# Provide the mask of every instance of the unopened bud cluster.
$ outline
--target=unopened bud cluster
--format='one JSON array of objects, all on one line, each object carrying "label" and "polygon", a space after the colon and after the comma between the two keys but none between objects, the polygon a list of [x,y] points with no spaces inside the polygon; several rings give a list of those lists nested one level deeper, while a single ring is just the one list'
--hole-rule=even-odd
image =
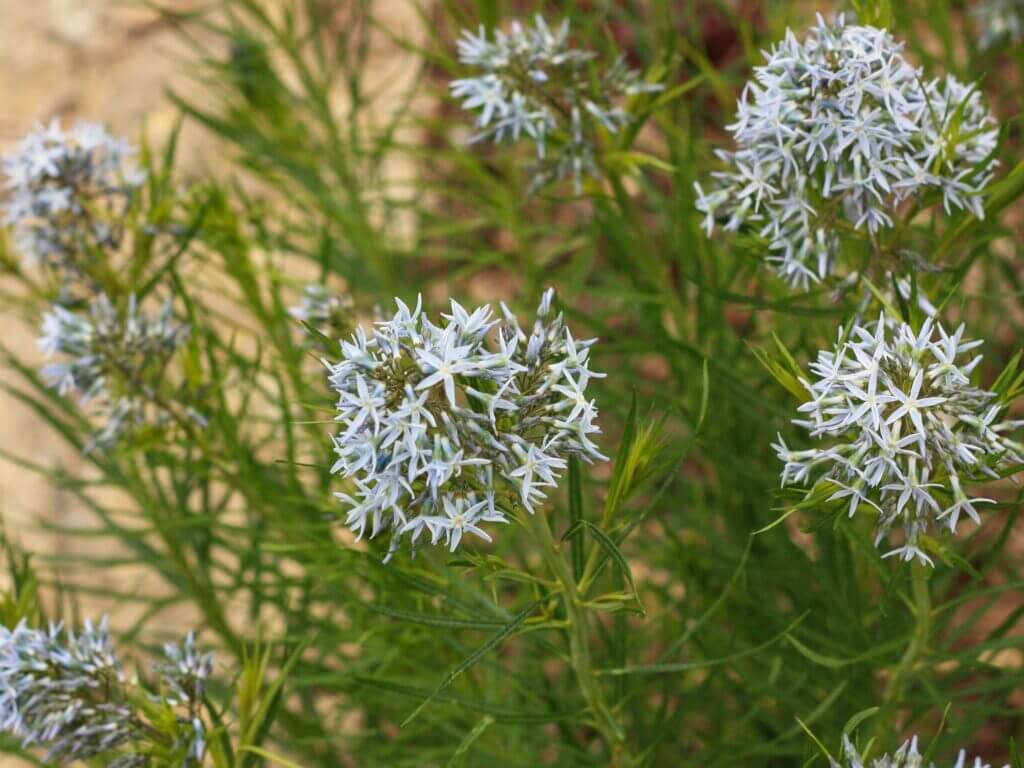
[{"label": "unopened bud cluster", "polygon": [[982,358],[970,354],[981,342],[964,340],[962,326],[952,334],[929,318],[917,332],[908,324],[882,317],[876,323],[852,327],[847,338],[842,330],[834,351],[822,351],[811,367],[815,379],[802,382],[811,398],[798,409],[806,417],[793,421],[816,438],[831,439],[829,447],[791,451],[780,438],[776,449],[783,462],[782,485],[813,483],[816,488],[835,489],[828,500],[848,499],[850,516],[867,507],[877,514],[877,544],[896,526],[902,527],[904,543],[888,554],[932,562],[920,545],[920,536],[935,524],[955,533],[961,515],[979,521],[976,505],[992,500],[968,495],[965,485],[997,477],[996,468],[1007,463],[1024,461],[1024,446],[1007,436],[1024,422],[1000,420],[1004,407],[995,393],[972,386],[970,376]]},{"label": "unopened bud cluster", "polygon": [[61,271],[78,272],[78,257],[91,249],[117,247],[123,216],[146,176],[130,161],[136,150],[125,141],[110,134],[99,124],[79,123],[65,132],[55,120],[46,126],[41,126],[23,138],[15,152],[3,158],[3,170],[7,177],[8,192],[3,206],[4,223],[13,227],[16,243],[28,263],[38,262]]},{"label": "unopened bud cluster", "polygon": [[[0,730],[22,740],[23,746],[44,748],[46,762],[62,762],[102,757],[110,760],[104,764],[117,768],[152,766],[147,749],[157,739],[164,755],[170,748],[184,768],[200,765],[205,751],[205,728],[200,717],[203,689],[212,671],[212,655],[196,652],[191,634],[182,646],[167,645],[165,661],[157,666],[165,693],[150,694],[128,679],[116,655],[105,618],[96,626],[87,620],[80,631],[64,630],[60,624],[52,624],[45,630],[30,627],[23,621],[12,629],[0,626]],[[146,719],[144,702],[161,704],[177,714],[170,732],[164,732]]]},{"label": "unopened bud cluster", "polygon": [[662,86],[646,82],[620,58],[597,77],[590,64],[598,55],[570,47],[568,19],[552,31],[539,15],[532,26],[513,23],[508,33],[497,29],[491,37],[482,26],[476,34],[464,30],[457,44],[459,59],[464,64],[482,71],[477,76],[454,80],[451,84],[451,95],[462,100],[464,109],[478,112],[476,141],[488,139],[498,142],[528,137],[537,148],[531,190],[563,178],[571,177],[578,193],[585,173],[596,176],[595,139],[602,129],[613,134],[631,121],[627,98],[638,94],[656,92]]},{"label": "unopened bud cluster", "polygon": [[551,308],[552,290],[543,296],[532,331],[528,335],[503,303],[501,320],[486,305],[469,312],[453,300],[442,324],[434,325],[418,305],[413,311],[397,299],[398,311],[392,319],[377,323],[369,338],[360,330],[341,346],[343,361],[330,366],[330,384],[338,393],[340,433],[334,440],[338,458],[333,470],[353,482],[353,491],[337,494],[348,507],[346,522],[360,537],[388,533],[393,552],[406,534],[413,545],[422,537],[455,551],[466,533],[490,540],[481,523],[503,523],[517,506],[533,513],[557,482],[571,455],[587,461],[604,458],[591,438],[598,432],[596,404],[585,395],[588,384],[597,374],[589,370],[589,341],[577,341]]},{"label": "unopened bud cluster", "polygon": [[886,30],[844,23],[842,16],[832,26],[819,17],[819,22],[801,42],[789,31],[744,89],[735,123],[728,127],[737,145],[736,151],[717,151],[727,169],[714,173],[714,183],[707,193],[697,184],[697,207],[704,215],[709,236],[718,221],[728,230],[750,229],[767,243],[768,260],[791,285],[805,287],[833,273],[845,231],[862,230],[873,236],[894,225],[895,218],[910,205],[922,207],[939,198],[946,211],[961,207],[982,219],[981,192],[993,175],[998,129],[976,86],[963,84],[951,76],[928,80],[904,59],[901,45]]}]

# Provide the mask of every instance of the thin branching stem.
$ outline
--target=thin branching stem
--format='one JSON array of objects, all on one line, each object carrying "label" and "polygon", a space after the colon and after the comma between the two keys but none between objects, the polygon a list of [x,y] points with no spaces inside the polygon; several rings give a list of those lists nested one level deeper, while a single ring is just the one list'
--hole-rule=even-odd
[{"label": "thin branching stem", "polygon": [[569,660],[581,693],[592,711],[595,725],[611,754],[613,766],[631,766],[632,761],[625,743],[625,733],[609,707],[592,667],[588,628],[588,610],[584,604],[573,576],[571,564],[563,555],[560,546],[555,541],[546,518],[539,514],[522,514],[522,520],[535,539],[546,566],[561,586],[560,594],[566,611],[569,646]]}]

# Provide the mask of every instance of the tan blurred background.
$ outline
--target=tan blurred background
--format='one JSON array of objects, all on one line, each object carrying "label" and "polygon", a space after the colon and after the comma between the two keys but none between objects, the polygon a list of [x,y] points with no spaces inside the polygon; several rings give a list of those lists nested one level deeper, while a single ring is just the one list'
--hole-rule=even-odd
[{"label": "tan blurred background", "polygon": [[[113,131],[137,142],[143,133],[158,147],[176,124],[179,113],[166,97],[168,87],[202,104],[203,94],[190,76],[191,52],[176,30],[137,0],[0,0],[0,155],[7,153],[34,124],[57,117],[67,124],[79,119],[104,123]],[[74,555],[86,551],[116,557],[108,541],[91,541],[61,531],[93,524],[92,515],[42,477],[0,458],[0,520],[11,539],[24,550],[55,559],[55,573],[75,568],[75,582],[132,593],[166,592],[159,578],[143,569],[110,568],[87,574],[74,565]],[[0,366],[0,448],[48,467],[88,473],[86,467],[39,418],[2,389],[17,382],[12,374]],[[384,34],[374,35],[368,79],[378,111],[396,108],[416,78],[417,67],[409,52],[400,50]],[[179,143],[177,166],[182,176],[224,172],[229,168],[223,153],[197,127],[186,125]],[[405,0],[376,0],[375,12],[386,28],[408,38],[420,39],[418,18]],[[14,321],[8,312],[1,341],[28,362],[43,364],[34,329]],[[125,627],[139,614],[138,606],[85,595],[76,603],[86,617],[109,613],[113,624]],[[185,608],[160,615],[159,623],[176,632],[192,621]],[[201,0],[159,0],[163,7],[181,11],[198,7]],[[387,175],[401,179],[413,171],[407,167],[389,167]],[[0,755],[2,768],[28,765],[16,759]],[[266,6],[282,5],[285,0],[266,0]],[[338,108],[343,109],[344,94],[338,93]]]},{"label": "tan blurred background", "polygon": [[[57,117],[67,122],[82,119],[107,123],[114,131],[136,139],[144,128],[155,141],[167,135],[175,120],[175,111],[164,97],[164,86],[189,87],[181,61],[186,51],[175,33],[139,4],[101,0],[0,0],[0,154],[9,151],[17,140],[37,122]],[[71,542],[59,534],[38,531],[37,520],[45,520],[58,526],[88,522],[75,513],[71,501],[36,475],[0,460],[0,515],[13,539],[31,551],[70,555]],[[74,456],[60,449],[59,440],[29,412],[0,391],[0,445],[48,466],[75,466]],[[3,341],[30,360],[37,354],[34,335],[18,323],[6,322]],[[198,162],[197,134],[188,134],[181,155],[185,164]],[[187,3],[171,0],[167,5],[185,7]]]},{"label": "tan blurred background", "polygon": [[[204,96],[190,75],[193,53],[173,26],[145,7],[142,0],[0,0],[0,155],[11,150],[21,136],[37,123],[58,117],[67,124],[79,119],[105,123],[111,130],[136,142],[143,133],[158,147],[177,122],[178,112],[166,96],[168,87],[201,103]],[[59,556],[62,569],[84,545],[82,538],[62,535],[59,528],[91,524],[91,515],[75,508],[74,500],[40,477],[0,458],[0,519],[15,542],[29,551]],[[45,466],[81,470],[82,464],[39,419],[1,389],[12,382],[11,374],[0,367],[0,446]],[[396,107],[416,76],[417,65],[384,34],[374,35],[368,78],[376,109],[385,111]],[[186,125],[179,144],[178,169],[183,176],[227,171],[225,157],[199,128]],[[418,38],[419,20],[404,0],[376,0],[375,13],[387,29],[408,38]],[[36,333],[7,317],[2,339],[28,362],[44,360],[35,347]],[[152,575],[121,570],[90,574],[98,586],[139,589],[160,588]],[[84,600],[81,608],[86,615],[110,611],[115,622],[134,613],[129,607],[111,605],[107,599]],[[214,5],[208,0],[160,0],[161,7],[181,11]],[[389,168],[389,175],[398,178],[411,172],[409,168]],[[265,0],[266,7],[282,6],[285,0]]]},{"label": "tan blurred background", "polygon": [[[0,153],[6,152],[35,122],[57,117],[72,121],[79,118],[106,122],[116,131],[137,138],[143,125],[155,140],[167,134],[175,119],[175,112],[163,97],[165,83],[187,86],[179,59],[184,52],[173,31],[160,24],[152,12],[109,0],[0,0]],[[0,517],[12,539],[29,550],[61,556],[71,556],[80,544],[58,533],[61,526],[88,524],[88,517],[41,477],[0,460]],[[76,467],[74,456],[61,448],[60,441],[28,411],[6,394],[0,391],[0,446],[48,466]],[[9,320],[3,329],[3,341],[30,360],[37,354],[32,330]],[[124,581],[124,571],[93,575],[99,585],[111,586],[113,580]],[[186,163],[197,154],[193,145],[198,137],[189,135],[182,156]],[[108,607],[87,600],[82,609],[88,613],[100,613]],[[15,758],[0,756],[1,766],[26,765]],[[56,526],[56,533],[40,530],[41,520]],[[144,573],[138,575],[138,588],[146,588]],[[10,373],[0,373],[0,383],[6,383]]]}]

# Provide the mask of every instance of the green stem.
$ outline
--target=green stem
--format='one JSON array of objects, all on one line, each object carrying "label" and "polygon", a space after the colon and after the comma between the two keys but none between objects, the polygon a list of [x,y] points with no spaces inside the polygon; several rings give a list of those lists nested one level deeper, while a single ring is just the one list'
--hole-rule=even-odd
[{"label": "green stem", "polygon": [[894,723],[895,711],[901,702],[906,688],[911,679],[918,663],[927,651],[931,630],[931,620],[932,608],[929,584],[930,571],[928,567],[915,562],[911,567],[912,591],[915,619],[914,629],[906,649],[889,679],[885,689],[876,722],[875,735],[897,738],[898,724]]},{"label": "green stem", "polygon": [[[597,570],[600,563],[600,558],[601,552],[597,547],[593,547],[586,559],[582,574],[577,585],[578,593],[585,598],[594,580],[599,574]],[[614,511],[606,504],[601,519],[601,528],[606,531],[610,528]]]},{"label": "green stem", "polygon": [[536,539],[546,566],[561,587],[562,597],[566,612],[570,662],[581,693],[594,715],[596,727],[606,744],[612,756],[610,766],[630,766],[632,762],[625,745],[624,731],[609,708],[599,683],[592,669],[588,633],[587,610],[582,600],[573,575],[571,565],[562,554],[560,546],[555,540],[546,519],[541,514],[522,514],[523,522]]}]

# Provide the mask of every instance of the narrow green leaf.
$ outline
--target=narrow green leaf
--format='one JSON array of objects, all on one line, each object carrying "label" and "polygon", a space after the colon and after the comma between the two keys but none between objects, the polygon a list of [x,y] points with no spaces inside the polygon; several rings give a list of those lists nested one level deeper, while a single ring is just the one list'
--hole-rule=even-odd
[{"label": "narrow green leaf", "polygon": [[637,395],[634,389],[631,395],[631,402],[619,448],[615,458],[613,473],[605,506],[605,521],[609,521],[614,515],[618,508],[629,451],[635,439],[638,417]]},{"label": "narrow green leaf", "polygon": [[481,620],[465,619],[432,614],[411,612],[391,608],[377,604],[368,604],[367,608],[377,613],[401,621],[433,627],[467,629],[492,629],[505,626],[505,622],[490,620]]},{"label": "narrow green leaf", "polygon": [[906,639],[901,637],[890,640],[870,650],[851,658],[843,659],[816,652],[790,634],[786,634],[786,639],[794,649],[806,658],[818,665],[831,669],[839,669],[871,659],[886,655],[906,644]]},{"label": "narrow green leaf", "polygon": [[533,602],[517,615],[503,628],[491,637],[475,651],[451,670],[432,692],[402,723],[403,728],[414,719],[439,693],[452,684],[457,677],[472,667],[493,649],[497,647],[520,627],[539,605],[546,601],[545,597]]},{"label": "narrow green leaf", "polygon": [[614,561],[627,584],[629,588],[629,592],[635,601],[637,612],[641,615],[647,615],[640,598],[630,566],[613,540],[603,531],[591,522],[585,519],[581,519],[563,536],[563,540],[579,534],[579,530],[584,529],[591,534],[609,557]]},{"label": "narrow green leaf", "polygon": [[807,617],[806,613],[794,621],[781,632],[763,643],[745,650],[719,658],[689,662],[667,662],[629,667],[598,670],[596,674],[609,676],[630,675],[653,675],[700,670],[724,665],[730,662],[754,655],[774,645],[784,638]]},{"label": "narrow green leaf", "polygon": [[463,764],[463,757],[468,754],[471,747],[495,721],[494,717],[486,714],[464,738],[447,764],[448,768],[456,768]]},{"label": "narrow green leaf", "polygon": [[841,731],[845,735],[852,735],[860,725],[862,723],[880,711],[881,707],[877,706],[873,706],[856,713],[849,718]]},{"label": "narrow green leaf", "polygon": [[835,765],[836,764],[830,752],[825,746],[804,722],[799,717],[795,717],[796,720],[800,727],[815,744],[818,748],[830,762],[830,764]]}]

